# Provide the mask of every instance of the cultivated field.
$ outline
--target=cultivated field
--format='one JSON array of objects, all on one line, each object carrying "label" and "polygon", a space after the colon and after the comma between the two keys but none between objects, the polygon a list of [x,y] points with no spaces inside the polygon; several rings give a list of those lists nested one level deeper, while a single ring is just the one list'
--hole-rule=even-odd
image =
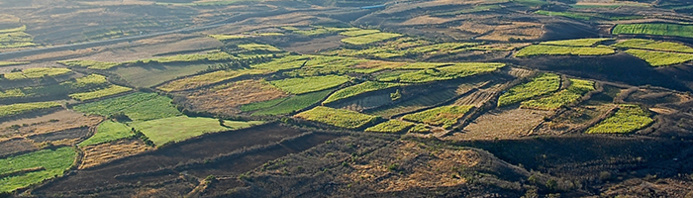
[{"label": "cultivated field", "polygon": [[686,197],[690,194],[693,141],[693,82],[691,24],[692,3],[682,0],[635,1],[578,0],[574,1],[540,0],[323,1],[155,0],[50,1],[46,0],[20,1],[0,1],[0,155],[0,197],[502,197],[596,197],[600,196],[661,197]]},{"label": "cultivated field", "polygon": [[371,124],[379,118],[377,117],[346,110],[335,109],[327,107],[318,106],[310,110],[295,115],[295,117],[305,119],[310,121],[314,121],[323,123],[339,127],[351,129],[357,129]]}]

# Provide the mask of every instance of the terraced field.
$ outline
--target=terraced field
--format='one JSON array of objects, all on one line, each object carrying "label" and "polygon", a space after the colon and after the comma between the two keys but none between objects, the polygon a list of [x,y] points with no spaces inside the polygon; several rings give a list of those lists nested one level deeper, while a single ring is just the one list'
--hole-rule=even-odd
[{"label": "terraced field", "polygon": [[0,1],[0,128],[0,197],[446,197],[688,197],[693,183],[690,170],[693,130],[693,78],[690,22],[691,4],[682,0],[636,2],[516,0],[434,1],[317,1],[193,0],[79,1],[15,1]]}]

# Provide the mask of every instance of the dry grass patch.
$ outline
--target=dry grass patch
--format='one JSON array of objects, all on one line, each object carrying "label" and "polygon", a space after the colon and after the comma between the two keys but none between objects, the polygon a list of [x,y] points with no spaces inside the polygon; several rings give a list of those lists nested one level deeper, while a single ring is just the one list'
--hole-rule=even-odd
[{"label": "dry grass patch", "polygon": [[152,149],[153,148],[148,146],[140,140],[136,139],[124,139],[116,141],[102,144],[94,145],[87,146],[82,148],[84,152],[84,157],[81,164],[80,163],[79,169],[83,169],[88,168],[118,159],[123,158],[130,156]]},{"label": "dry grass patch", "polygon": [[191,105],[193,110],[198,111],[202,111],[214,113],[223,113],[234,114],[242,112],[238,107],[245,104],[266,101],[286,97],[288,94],[262,80],[245,80],[217,86],[204,90],[197,91],[192,93],[186,97],[187,102]]}]

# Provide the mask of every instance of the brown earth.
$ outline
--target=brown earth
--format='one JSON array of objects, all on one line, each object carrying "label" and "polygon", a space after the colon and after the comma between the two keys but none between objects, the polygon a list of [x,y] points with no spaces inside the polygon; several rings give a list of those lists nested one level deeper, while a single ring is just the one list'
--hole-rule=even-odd
[{"label": "brown earth", "polygon": [[18,154],[20,153],[24,153],[37,150],[39,149],[33,142],[23,138],[13,138],[15,139],[3,140],[5,141],[0,141],[0,157],[1,157]]},{"label": "brown earth", "polygon": [[[68,110],[60,111],[34,118],[29,118],[11,121],[0,123],[0,140],[15,137],[22,137],[61,131],[70,129],[79,128],[84,126],[93,127],[100,123],[103,118],[99,116],[85,116],[84,114]],[[12,125],[20,127],[16,130],[12,129]]]},{"label": "brown earth", "polygon": [[79,167],[79,169],[85,169],[101,164],[107,163],[114,160],[131,156],[152,149],[139,139],[125,139],[111,142],[102,144],[86,146],[82,148],[84,155],[82,162]]},{"label": "brown earth", "polygon": [[189,106],[192,111],[201,111],[219,114],[233,115],[242,112],[237,107],[242,105],[285,97],[287,94],[279,89],[264,81],[258,80],[243,80],[197,91],[186,93],[185,100],[186,106]]},{"label": "brown earth", "polygon": [[483,140],[506,139],[510,139],[523,137],[529,135],[534,127],[538,125],[543,121],[545,117],[549,116],[554,112],[537,110],[514,108],[505,108],[490,111],[473,121],[463,129],[461,133],[456,133],[442,139],[449,140]]}]

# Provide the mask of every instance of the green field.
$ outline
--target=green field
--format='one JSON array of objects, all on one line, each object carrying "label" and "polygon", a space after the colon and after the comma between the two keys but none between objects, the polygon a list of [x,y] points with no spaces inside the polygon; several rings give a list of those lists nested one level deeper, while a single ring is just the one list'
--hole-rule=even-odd
[{"label": "green field", "polygon": [[386,122],[384,122],[372,127],[365,129],[366,132],[376,132],[393,133],[397,133],[402,132],[414,126],[415,124],[413,123],[396,120],[389,120]]},{"label": "green field", "polygon": [[77,93],[71,94],[68,96],[70,97],[77,100],[83,101],[100,98],[104,97],[118,94],[130,91],[132,90],[132,88],[120,86],[118,85],[111,85],[108,87],[88,92]]},{"label": "green field", "polygon": [[206,61],[212,61],[216,62],[221,61],[227,61],[239,59],[237,57],[229,54],[225,52],[210,52],[205,54],[184,54],[172,56],[161,57],[146,59],[127,62],[128,63],[142,64],[159,63],[184,63]]},{"label": "green field", "polygon": [[71,60],[69,61],[59,61],[58,63],[68,66],[75,67],[82,67],[90,69],[103,70],[109,69],[115,67],[122,65],[122,63],[110,62],[105,62],[90,60]]},{"label": "green field", "polygon": [[73,72],[69,69],[65,68],[28,68],[21,71],[22,72],[17,72],[5,73],[3,78],[9,80],[15,80],[34,79],[41,78],[45,76],[53,77],[63,75],[71,74]]},{"label": "green field", "polygon": [[361,36],[345,38],[341,40],[343,42],[348,44],[357,45],[364,45],[373,43],[390,39],[399,37],[403,36],[401,34],[391,33],[373,33],[375,34],[370,34]]},{"label": "green field", "polygon": [[689,54],[668,52],[663,52],[643,50],[634,49],[630,49],[625,51],[627,53],[634,56],[644,60],[652,66],[658,67],[659,66],[665,66],[679,64],[687,62],[693,60],[693,54]]},{"label": "green field", "polygon": [[170,142],[177,142],[208,133],[213,133],[246,128],[264,123],[261,121],[249,121],[247,122],[223,120],[224,126],[220,125],[219,119],[196,117],[178,116],[176,117],[172,117],[134,123],[133,126],[135,129],[140,131],[148,137],[156,145],[160,146]]},{"label": "green field", "polygon": [[314,76],[299,78],[292,78],[273,81],[270,81],[271,84],[280,89],[289,93],[296,94],[310,93],[311,92],[319,91],[336,87],[349,81],[351,78],[344,76],[326,75],[324,76]]},{"label": "green field", "polygon": [[622,48],[627,48],[642,49],[662,51],[672,52],[676,52],[693,53],[693,48],[679,43],[659,41],[643,39],[630,39],[618,43],[611,46]]},{"label": "green field", "polygon": [[605,41],[612,40],[614,39],[606,38],[588,38],[586,39],[580,39],[562,40],[550,41],[542,42],[539,44],[546,45],[551,45],[566,46],[587,47],[595,46]]},{"label": "green field", "polygon": [[416,124],[407,131],[410,133],[425,133],[430,132],[430,130],[426,125],[422,124]]},{"label": "green field", "polygon": [[300,113],[295,116],[296,117],[304,119],[311,121],[319,122],[338,127],[350,129],[357,129],[365,126],[371,124],[376,121],[379,117],[342,109],[335,109],[327,107],[319,106],[310,110]]},{"label": "green field", "polygon": [[416,113],[404,115],[402,119],[415,122],[423,123],[436,126],[441,126],[446,129],[448,129],[459,122],[457,121],[464,116],[467,112],[473,108],[473,106],[457,106],[452,105],[448,106],[443,106]]},{"label": "green field", "polygon": [[371,47],[367,49],[358,50],[354,49],[340,49],[323,53],[326,55],[352,56],[362,56],[370,58],[377,58],[386,59],[390,58],[401,57],[405,55],[405,51],[393,49],[389,49],[381,47]]},{"label": "green field", "polygon": [[612,33],[616,35],[623,34],[638,34],[651,35],[668,36],[689,37],[693,37],[693,25],[667,24],[663,24],[618,24],[613,28]]},{"label": "green field", "polygon": [[[258,105],[265,108],[258,108],[258,111],[251,114],[255,116],[272,115],[280,115],[293,113],[300,110],[304,109],[323,100],[329,94],[335,89],[329,89],[327,90],[321,91],[298,95],[290,97],[280,101],[271,101],[260,102],[264,104],[257,104]],[[279,102],[276,104],[270,104],[275,102]],[[250,106],[257,103],[249,104]]]},{"label": "green field", "polygon": [[398,83],[389,83],[370,81],[362,83],[342,89],[334,93],[327,98],[322,104],[327,104],[333,102],[343,99],[359,95],[364,93],[395,87],[405,85]]},{"label": "green field", "polygon": [[0,159],[0,175],[6,175],[10,174],[15,176],[4,177],[0,178],[0,193],[11,192],[19,188],[27,187],[33,184],[37,184],[45,180],[60,176],[70,167],[71,167],[77,155],[74,149],[67,147],[61,147],[56,149],[46,149],[26,154]]},{"label": "green field", "polygon": [[354,30],[338,33],[341,35],[350,37],[354,37],[366,35],[378,33],[380,32],[380,30],[370,29],[362,29],[360,30]]},{"label": "green field", "polygon": [[81,147],[100,144],[126,138],[131,137],[135,135],[132,131],[130,127],[125,124],[116,122],[109,120],[103,122],[98,126],[95,134],[88,139],[78,144]]},{"label": "green field", "polygon": [[[426,50],[432,47],[425,46],[425,48],[414,50],[412,49],[417,47],[431,44],[430,42],[424,40],[407,37],[403,37],[390,41],[388,41],[380,45],[367,48],[368,49],[350,49],[344,48],[332,51],[327,52],[323,53],[327,55],[352,56],[361,56],[379,58],[383,59],[388,58],[401,57],[407,55],[411,52],[418,51]],[[440,50],[435,48],[431,50],[433,51]]]},{"label": "green field", "polygon": [[249,37],[249,35],[226,35],[221,34],[217,35],[208,35],[212,38],[216,39],[220,41],[235,40],[241,39]]},{"label": "green field", "polygon": [[554,110],[564,106],[575,102],[579,99],[585,94],[596,89],[594,87],[594,82],[585,80],[575,79],[570,79],[571,85],[566,89],[553,94],[547,97],[542,98],[535,100],[531,100],[525,101],[521,103],[521,108],[525,108],[545,110]]},{"label": "green field", "polygon": [[30,87],[16,88],[3,91],[0,91],[0,99],[12,99],[29,98],[48,97],[63,96],[67,97],[68,94],[87,91],[93,89],[97,89],[108,86],[109,84],[105,77],[97,74],[93,74],[91,75],[69,80],[56,84],[45,86]]},{"label": "green field", "polygon": [[413,70],[420,69],[428,69],[437,68],[437,67],[453,65],[453,63],[444,63],[424,62],[416,62],[414,63],[408,63],[395,69],[409,69]]},{"label": "green field", "polygon": [[292,70],[294,71],[285,72],[286,75],[297,77],[298,76],[315,76],[327,74],[344,74],[346,71],[357,70],[349,67],[368,61],[367,60],[348,57],[333,56],[311,55],[293,55],[291,56],[286,56],[266,63],[251,65],[252,68],[276,71]]},{"label": "green field", "polygon": [[535,78],[530,82],[523,84],[510,88],[507,92],[500,96],[498,103],[498,107],[514,104],[534,97],[544,95],[555,91],[560,88],[560,81],[561,79],[559,75],[549,73],[545,73]]},{"label": "green field", "polygon": [[553,45],[532,45],[527,47],[523,48],[514,55],[517,57],[526,57],[542,55],[566,55],[589,56],[593,56],[614,54],[615,50],[606,46],[588,47],[561,46]]},{"label": "green field", "polygon": [[253,75],[257,75],[271,73],[271,71],[258,69],[247,69],[245,70],[222,70],[189,77],[176,80],[167,83],[157,87],[157,89],[164,91],[170,92],[177,91],[188,90],[210,85],[224,81],[244,76]]},{"label": "green field", "polygon": [[108,117],[115,114],[122,113],[135,121],[142,121],[158,119],[182,115],[171,102],[173,101],[170,98],[153,93],[135,93],[123,96],[75,106],[74,109],[83,113],[100,115]]},{"label": "green field", "polygon": [[30,35],[24,32],[26,29],[26,25],[21,27],[8,29],[0,30],[0,49],[10,48],[31,47],[37,45],[33,41],[33,37]]},{"label": "green field", "polygon": [[472,63],[456,63],[452,65],[443,67],[421,70],[399,73],[395,72],[387,73],[376,78],[381,81],[408,83],[422,83],[454,79],[492,72],[497,70],[506,66],[504,63]]},{"label": "green field", "polygon": [[636,105],[630,105],[622,104],[615,114],[596,125],[587,130],[586,133],[629,133],[635,131],[644,127],[655,121],[650,117],[650,114],[646,112],[640,107]]},{"label": "green field", "polygon": [[47,109],[61,106],[61,104],[56,102],[36,102],[32,103],[18,103],[7,105],[0,105],[0,117],[4,117],[13,116],[38,110]]},{"label": "green field", "polygon": [[0,61],[0,67],[5,66],[11,66],[18,65],[27,64],[31,62],[22,62],[6,61]]},{"label": "green field", "polygon": [[242,44],[238,45],[239,48],[251,51],[260,51],[275,52],[279,52],[283,51],[273,46],[265,44],[250,43],[248,44]]}]

